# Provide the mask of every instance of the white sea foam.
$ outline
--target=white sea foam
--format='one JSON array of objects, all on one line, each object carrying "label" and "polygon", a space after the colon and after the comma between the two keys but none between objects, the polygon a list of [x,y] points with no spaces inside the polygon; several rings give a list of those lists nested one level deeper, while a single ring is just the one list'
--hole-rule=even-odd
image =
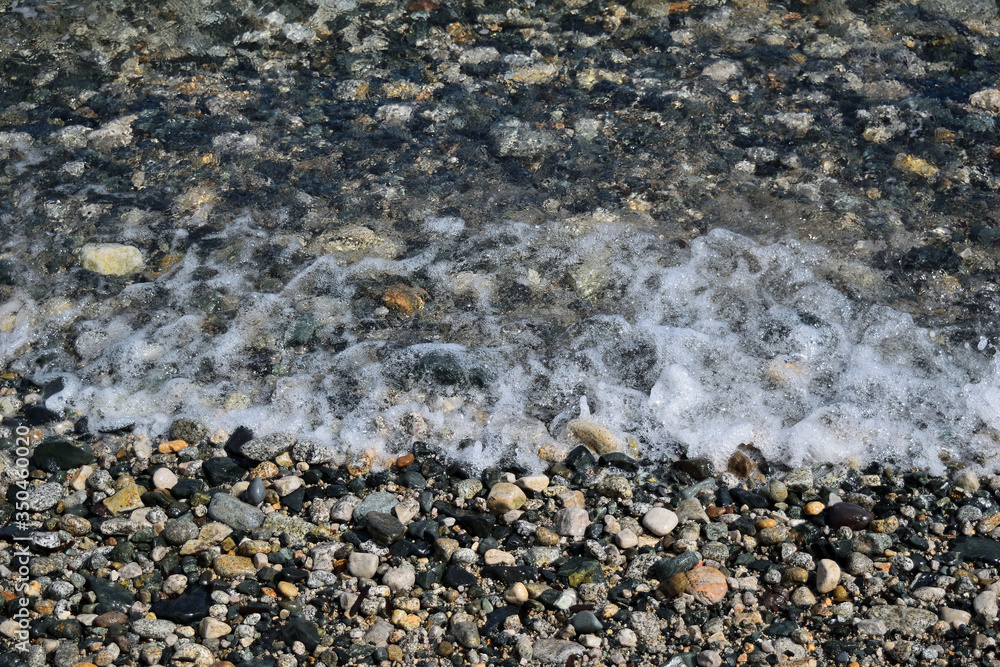
[{"label": "white sea foam", "polygon": [[[767,245],[718,229],[683,247],[596,215],[592,224],[510,222],[478,231],[459,218],[427,218],[421,225],[432,241],[427,247],[394,260],[327,255],[305,262],[277,293],[254,291],[257,266],[250,253],[267,241],[244,219],[222,234],[223,252],[194,253],[154,283],[133,285],[112,299],[37,300],[25,291],[0,307],[0,361],[39,380],[62,375],[67,387],[48,401],[49,408],[87,413],[95,429],[131,423],[151,436],[161,436],[176,416],[193,416],[220,427],[248,426],[258,433],[289,430],[339,448],[345,456],[370,447],[388,455],[425,439],[453,457],[481,467],[503,459],[538,469],[537,448],[559,438],[567,421],[583,414],[639,444],[652,461],[685,453],[723,462],[739,443],[752,443],[771,459],[793,465],[811,461],[889,459],[939,469],[945,455],[996,469],[997,433],[1000,429],[1000,383],[985,338],[976,348],[947,348],[910,318],[865,293],[855,269],[833,262],[825,250],[792,241]],[[429,293],[425,309],[408,319],[385,314],[378,291],[398,281],[421,287]],[[286,243],[285,260],[303,246],[293,239]]]}]

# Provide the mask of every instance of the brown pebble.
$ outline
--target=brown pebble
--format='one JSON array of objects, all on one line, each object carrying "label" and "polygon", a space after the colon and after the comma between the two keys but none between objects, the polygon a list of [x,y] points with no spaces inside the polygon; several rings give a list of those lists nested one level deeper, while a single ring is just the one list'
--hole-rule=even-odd
[{"label": "brown pebble", "polygon": [[758,521],[755,525],[757,529],[761,530],[770,528],[774,528],[777,524],[776,520],[772,518],[763,518]]},{"label": "brown pebble", "polygon": [[789,567],[783,574],[784,581],[793,583],[802,584],[807,582],[809,574],[809,572],[803,568],[799,567]]},{"label": "brown pebble", "polygon": [[849,594],[845,587],[841,585],[835,587],[832,593],[833,600],[838,603],[844,602],[849,600]]},{"label": "brown pebble", "polygon": [[733,512],[732,508],[722,508],[711,505],[705,509],[706,515],[711,519],[715,519],[723,515],[732,513]]},{"label": "brown pebble", "polygon": [[415,459],[414,454],[406,454],[397,458],[396,463],[397,468],[405,468],[413,464]]},{"label": "brown pebble", "polygon": [[689,586],[689,581],[686,573],[677,573],[666,580],[661,584],[661,588],[666,595],[675,597],[684,594]]},{"label": "brown pebble", "polygon": [[558,544],[560,538],[558,534],[547,528],[543,527],[538,527],[535,534],[535,538],[538,544],[542,546],[554,546]]},{"label": "brown pebble", "polygon": [[114,611],[99,615],[93,622],[94,627],[107,628],[125,624],[128,620],[127,615],[121,612]]},{"label": "brown pebble", "polygon": [[727,471],[734,474],[740,478],[747,478],[756,472],[758,467],[756,463],[741,451],[737,450],[731,456],[727,464]]}]

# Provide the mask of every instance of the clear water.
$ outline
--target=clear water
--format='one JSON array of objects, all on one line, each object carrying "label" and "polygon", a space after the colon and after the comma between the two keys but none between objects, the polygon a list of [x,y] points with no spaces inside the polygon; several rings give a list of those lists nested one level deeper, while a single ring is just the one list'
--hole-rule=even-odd
[{"label": "clear water", "polygon": [[[583,412],[656,461],[684,453],[724,462],[739,443],[751,443],[771,459],[793,465],[813,461],[885,459],[939,469],[949,457],[993,469],[1000,418],[1000,383],[985,338],[975,349],[946,347],[907,315],[880,304],[879,276],[869,269],[836,261],[823,249],[792,241],[766,245],[721,229],[684,244],[600,214],[536,225],[508,220],[477,230],[460,219],[430,216],[418,222],[409,241],[386,237],[381,258],[363,258],[352,249],[308,246],[294,235],[270,237],[244,217],[151,282],[132,284],[113,297],[72,293],[69,280],[40,299],[23,290],[0,308],[0,357],[5,365],[40,380],[64,376],[67,388],[47,401],[50,408],[82,411],[97,429],[131,424],[152,437],[162,436],[176,416],[197,417],[216,427],[248,426],[258,433],[285,429],[332,446],[345,458],[368,448],[388,457],[420,438],[451,457],[484,466],[503,460],[539,469],[539,447],[566,448],[565,424]],[[424,306],[407,315],[388,308],[380,295],[399,285],[419,289]],[[259,249],[279,247],[266,261],[288,265],[290,280],[263,288]]]}]

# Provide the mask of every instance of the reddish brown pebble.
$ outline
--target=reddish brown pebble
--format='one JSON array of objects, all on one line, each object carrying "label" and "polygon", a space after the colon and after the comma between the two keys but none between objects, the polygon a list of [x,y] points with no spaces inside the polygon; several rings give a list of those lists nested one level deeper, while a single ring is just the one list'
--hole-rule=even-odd
[{"label": "reddish brown pebble", "polygon": [[708,566],[699,566],[687,573],[688,584],[687,591],[694,595],[696,601],[706,604],[716,604],[724,599],[728,589],[726,578],[718,569]]},{"label": "reddish brown pebble", "polygon": [[94,627],[107,628],[126,624],[129,621],[127,615],[121,612],[108,612],[98,616],[93,622]]},{"label": "reddish brown pebble", "polygon": [[409,466],[414,463],[415,458],[413,454],[406,454],[397,458],[396,463],[397,468],[403,469]]},{"label": "reddish brown pebble", "polygon": [[853,530],[862,530],[867,527],[874,517],[872,513],[860,506],[852,503],[841,502],[830,506],[828,522],[832,528],[847,527]]},{"label": "reddish brown pebble", "polygon": [[746,478],[753,474],[757,471],[757,464],[744,453],[741,451],[737,450],[731,456],[727,464],[727,471],[732,473],[741,478]]}]

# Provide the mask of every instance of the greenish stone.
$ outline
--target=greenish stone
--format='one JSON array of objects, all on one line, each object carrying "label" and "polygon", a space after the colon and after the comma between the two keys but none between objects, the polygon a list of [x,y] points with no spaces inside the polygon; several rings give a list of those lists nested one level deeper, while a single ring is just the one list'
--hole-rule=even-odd
[{"label": "greenish stone", "polygon": [[700,559],[698,554],[692,551],[688,551],[673,558],[666,558],[662,559],[653,565],[649,571],[649,577],[662,581],[665,581],[676,574],[689,571],[697,565]]},{"label": "greenish stone", "polygon": [[724,524],[712,522],[704,525],[702,529],[703,534],[706,540],[711,541],[722,541],[728,539],[728,527]]},{"label": "greenish stone", "polygon": [[557,571],[557,576],[567,582],[571,587],[575,588],[583,584],[598,583],[603,583],[606,581],[599,562],[595,560],[583,557],[574,557],[566,561]]}]

